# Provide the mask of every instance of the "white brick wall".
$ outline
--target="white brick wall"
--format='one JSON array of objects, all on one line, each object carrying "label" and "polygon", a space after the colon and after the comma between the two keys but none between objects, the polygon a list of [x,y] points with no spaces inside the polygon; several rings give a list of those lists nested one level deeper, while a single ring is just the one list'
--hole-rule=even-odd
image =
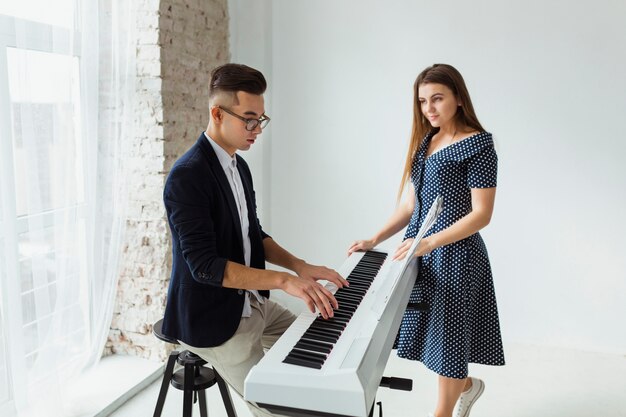
[{"label": "white brick wall", "polygon": [[194,142],[208,123],[208,85],[212,68],[229,60],[227,0],[140,0],[137,16],[137,81],[136,138],[126,162],[132,167],[128,180],[132,189],[127,225],[127,232],[115,308],[105,354],[122,353],[163,360],[167,356],[166,345],[151,334],[151,325],[163,315],[171,265],[171,241],[162,201],[163,183],[172,165]]}]

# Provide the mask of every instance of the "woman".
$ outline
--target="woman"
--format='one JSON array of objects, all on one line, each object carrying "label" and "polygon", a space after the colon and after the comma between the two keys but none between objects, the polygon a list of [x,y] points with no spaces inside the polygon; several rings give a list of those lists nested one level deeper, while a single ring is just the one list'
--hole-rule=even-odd
[{"label": "woman", "polygon": [[353,242],[348,253],[373,248],[408,225],[403,242],[394,254],[393,259],[404,259],[434,199],[440,194],[443,198],[443,210],[434,226],[418,244],[419,275],[410,297],[410,303],[426,303],[429,311],[406,310],[395,345],[399,357],[422,361],[430,369],[438,374],[438,399],[434,416],[441,417],[467,417],[473,404],[483,392],[484,384],[479,378],[468,377],[468,362],[504,366],[504,359],[492,276],[486,248],[478,232],[489,223],[492,214],[496,189],[497,159],[491,134],[484,131],[475,114],[468,91],[460,73],[450,65],[436,64],[419,73],[414,85],[414,111],[412,135],[398,198],[410,178],[414,188],[381,230],[370,239]]}]

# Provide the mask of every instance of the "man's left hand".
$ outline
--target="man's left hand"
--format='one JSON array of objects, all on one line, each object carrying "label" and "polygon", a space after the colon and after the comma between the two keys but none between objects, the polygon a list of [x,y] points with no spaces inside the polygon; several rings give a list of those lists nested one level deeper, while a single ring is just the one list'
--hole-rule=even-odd
[{"label": "man's left hand", "polygon": [[295,271],[300,278],[304,279],[317,281],[322,280],[326,280],[333,283],[339,288],[341,288],[345,286],[349,286],[349,283],[334,270],[323,266],[318,266],[309,264],[305,262]]}]

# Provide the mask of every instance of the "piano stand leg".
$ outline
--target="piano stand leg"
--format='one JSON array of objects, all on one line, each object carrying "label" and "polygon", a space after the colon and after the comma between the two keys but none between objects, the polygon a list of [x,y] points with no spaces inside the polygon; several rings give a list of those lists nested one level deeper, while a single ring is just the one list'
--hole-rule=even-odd
[{"label": "piano stand leg", "polygon": [[[387,377],[383,376],[379,384],[380,387],[385,387],[391,389],[397,390],[412,391],[412,379],[393,377]],[[379,417],[383,417],[383,413],[382,402],[380,401],[372,405],[369,415],[369,417],[374,417],[374,413],[375,405],[378,405],[379,409]]]},{"label": "piano stand leg", "polygon": [[[379,417],[383,417],[382,402],[380,401],[378,402],[376,402],[375,405],[378,405],[379,409]],[[369,417],[374,417],[374,412],[375,406],[373,405],[369,414]]]}]

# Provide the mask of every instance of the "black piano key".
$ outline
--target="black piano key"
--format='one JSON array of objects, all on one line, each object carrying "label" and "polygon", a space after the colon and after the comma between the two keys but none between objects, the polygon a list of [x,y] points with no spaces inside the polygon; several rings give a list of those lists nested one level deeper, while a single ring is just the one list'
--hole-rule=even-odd
[{"label": "black piano key", "polygon": [[337,300],[352,301],[358,304],[359,304],[363,297],[357,294],[353,294],[346,292],[341,292],[343,293],[335,294],[335,299]]},{"label": "black piano key", "polygon": [[376,266],[372,266],[364,264],[359,264],[353,269],[352,273],[376,274],[380,269],[380,267]]},{"label": "black piano key", "polygon": [[339,304],[338,308],[339,310],[348,311],[355,311],[358,307],[360,305],[361,299],[356,299],[343,296],[339,297],[341,298],[336,298]]},{"label": "black piano key", "polygon": [[374,279],[375,275],[369,274],[365,272],[355,270],[348,275],[347,279],[350,280],[361,280],[370,282]]},{"label": "black piano key", "polygon": [[307,335],[305,332],[300,339],[300,341],[317,343],[329,346],[332,348],[336,342],[331,342],[323,340],[321,340],[317,337],[315,336]]},{"label": "black piano key", "polygon": [[339,295],[344,294],[354,294],[363,295],[366,293],[370,286],[368,285],[355,285],[354,287],[351,285],[349,290],[346,290],[339,293]]},{"label": "black piano key", "polygon": [[310,326],[307,330],[307,333],[309,333],[313,335],[318,335],[323,336],[336,337],[338,338],[341,332],[334,329],[321,329],[313,327]]},{"label": "black piano key", "polygon": [[304,335],[313,340],[320,340],[328,342],[333,344],[337,342],[338,338],[333,335],[333,336],[326,334],[322,334],[314,332],[308,331],[304,333]]},{"label": "black piano key", "polygon": [[282,361],[285,363],[301,366],[317,369],[321,369],[321,368],[323,364],[321,364],[317,362],[306,360],[289,356],[288,356]]},{"label": "black piano key", "polygon": [[338,309],[334,311],[334,315],[332,318],[328,319],[330,321],[345,322],[345,320],[348,320],[353,316],[339,309]]},{"label": "black piano key", "polygon": [[327,329],[334,329],[340,332],[342,332],[345,327],[345,324],[342,325],[337,323],[331,323],[313,322],[310,327],[310,328],[314,328],[322,330]]},{"label": "black piano key", "polygon": [[361,300],[357,301],[350,299],[338,299],[339,304],[339,308],[333,311],[339,311],[344,312],[351,315],[357,310]]},{"label": "black piano key", "polygon": [[332,351],[332,346],[328,344],[302,339],[295,344],[294,348],[297,348],[307,350],[315,351],[328,354]]},{"label": "black piano key", "polygon": [[335,296],[336,299],[343,298],[350,298],[355,299],[360,302],[360,301],[365,293],[357,290],[353,291],[344,291],[336,293]]},{"label": "black piano key", "polygon": [[361,262],[360,262],[355,266],[354,270],[377,270],[381,268],[381,264],[374,262],[370,260],[365,260]]},{"label": "black piano key", "polygon": [[338,291],[334,294],[335,296],[340,295],[347,294],[345,295],[356,294],[361,294],[366,293],[369,288],[369,286],[361,285],[355,285],[353,288],[352,285],[348,288],[345,288],[340,291]]},{"label": "black piano key", "polygon": [[387,258],[387,254],[382,252],[369,250],[371,251],[367,251],[364,255],[364,258],[369,258],[367,259],[374,258],[379,258],[383,260]]},{"label": "black piano key", "polygon": [[355,277],[350,277],[349,280],[350,286],[348,287],[344,287],[347,289],[351,289],[353,286],[358,287],[370,287],[373,281],[372,279],[366,279]]},{"label": "black piano key", "polygon": [[384,260],[374,258],[370,257],[363,257],[359,263],[358,262],[359,265],[372,264],[376,266],[378,266],[382,265],[383,262],[384,264]]},{"label": "black piano key", "polygon": [[313,330],[323,333],[325,335],[336,335],[338,338],[344,330],[331,327],[321,327],[318,325],[311,325],[308,329]]},{"label": "black piano key", "polygon": [[341,306],[341,303],[349,305],[358,306],[362,300],[363,297],[356,296],[347,294],[342,294],[340,295],[335,297],[338,302]]},{"label": "black piano key", "polygon": [[355,312],[359,305],[353,304],[349,301],[344,302],[339,300],[338,299],[339,304],[338,308],[333,311],[336,312],[342,312],[351,315]]},{"label": "black piano key", "polygon": [[326,359],[325,354],[324,357],[318,356],[312,352],[302,351],[298,351],[293,348],[287,356],[288,357],[304,360],[314,363],[318,363],[322,366]]},{"label": "black piano key", "polygon": [[371,270],[354,270],[350,276],[352,277],[350,278],[360,278],[372,281],[376,275],[377,271],[375,270],[369,271]]},{"label": "black piano key", "polygon": [[374,278],[362,275],[351,275],[347,277],[347,279],[350,284],[350,286],[354,284],[361,283],[365,285],[370,285]]},{"label": "black piano key", "polygon": [[349,279],[356,280],[361,280],[366,282],[370,282],[374,279],[376,274],[371,274],[366,272],[355,270],[348,277]]},{"label": "black piano key", "polygon": [[359,268],[367,268],[377,270],[381,269],[382,265],[380,263],[371,261],[365,261],[361,263],[359,263]]},{"label": "black piano key", "polygon": [[343,288],[342,287],[342,292],[367,291],[371,285],[371,283],[357,282],[353,281],[349,287]]},{"label": "black piano key", "polygon": [[376,265],[359,264],[358,266],[354,268],[351,272],[353,274],[359,274],[370,275],[370,276],[374,275],[380,270],[380,266]]},{"label": "black piano key", "polygon": [[337,299],[337,300],[339,304],[338,310],[349,312],[355,312],[359,305],[361,300],[357,300],[349,298],[345,298],[341,297],[343,298]]},{"label": "black piano key", "polygon": [[329,318],[325,319],[320,316],[318,316],[312,323],[313,326],[313,324],[325,326],[327,325],[330,327],[334,327],[341,326],[342,328],[346,326],[343,324],[334,320],[334,317]]},{"label": "black piano key", "polygon": [[360,302],[364,295],[357,293],[346,292],[342,292],[340,293],[335,294],[335,299],[339,301],[340,300],[345,300],[349,301],[352,300],[360,304]]},{"label": "black piano key", "polygon": [[328,319],[322,320],[320,324],[323,325],[328,325],[332,327],[334,326],[335,327],[343,329],[347,326],[347,322],[345,317],[339,317],[337,318],[333,317]]},{"label": "black piano key", "polygon": [[333,320],[330,323],[334,324],[336,326],[340,326],[344,328],[345,329],[352,316],[348,316],[350,317],[340,317],[336,319],[334,316],[332,319],[327,319],[324,321],[328,322],[329,320]]},{"label": "black piano key", "polygon": [[328,355],[323,353],[305,350],[300,349],[295,347],[290,351],[289,355],[318,361],[322,363],[325,361]]}]

